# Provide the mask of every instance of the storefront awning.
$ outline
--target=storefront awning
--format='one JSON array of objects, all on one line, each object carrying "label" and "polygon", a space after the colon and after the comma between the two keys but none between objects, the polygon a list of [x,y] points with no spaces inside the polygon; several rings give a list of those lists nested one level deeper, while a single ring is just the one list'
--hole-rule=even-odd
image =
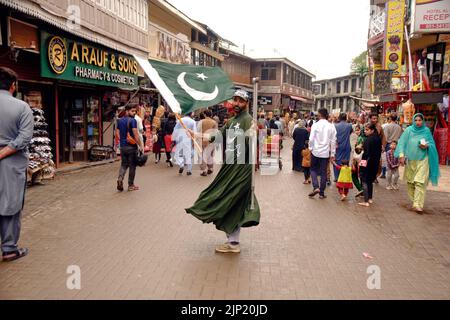
[{"label": "storefront awning", "polygon": [[352,99],[360,101],[364,104],[368,106],[373,106],[381,104],[379,100],[374,100],[366,99],[354,96],[350,96]]},{"label": "storefront awning", "polygon": [[291,94],[290,98],[294,100],[302,101],[303,102],[307,102],[308,100],[304,98],[297,96],[292,96]]}]

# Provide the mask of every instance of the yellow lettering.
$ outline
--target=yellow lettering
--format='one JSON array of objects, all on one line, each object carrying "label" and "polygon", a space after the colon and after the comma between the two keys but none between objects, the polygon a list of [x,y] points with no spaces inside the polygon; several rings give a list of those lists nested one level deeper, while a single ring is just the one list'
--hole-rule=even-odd
[{"label": "yellow lettering", "polygon": [[122,72],[123,72],[124,67],[123,64],[124,63],[122,55],[121,57],[120,55],[118,59],[119,63],[119,71]]},{"label": "yellow lettering", "polygon": [[137,61],[134,61],[133,63],[134,69],[133,73],[136,75],[138,72],[138,68]]},{"label": "yellow lettering", "polygon": [[98,67],[103,67],[103,51],[101,50],[97,50],[96,54],[97,64]]},{"label": "yellow lettering", "polygon": [[106,66],[108,63],[108,54],[105,50],[103,53],[103,67],[107,67]]},{"label": "yellow lettering", "polygon": [[93,65],[97,65],[96,56],[95,51],[97,50],[93,48],[91,50],[90,61],[88,62],[92,65],[93,63]]},{"label": "yellow lettering", "polygon": [[79,57],[78,46],[76,42],[74,42],[72,48],[71,56],[71,60],[77,60],[75,61],[79,62]]},{"label": "yellow lettering", "polygon": [[89,63],[89,51],[88,47],[87,47],[83,45],[82,46],[82,63]]}]

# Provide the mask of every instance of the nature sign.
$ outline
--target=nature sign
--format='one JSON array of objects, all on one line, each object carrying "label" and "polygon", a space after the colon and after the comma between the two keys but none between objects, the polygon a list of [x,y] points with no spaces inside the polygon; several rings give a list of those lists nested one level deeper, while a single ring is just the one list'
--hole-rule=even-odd
[{"label": "nature sign", "polygon": [[138,87],[138,65],[136,60],[131,56],[119,53],[107,48],[85,43],[87,42],[70,39],[55,35],[51,35],[43,31],[41,33],[41,58],[41,76],[44,77],[84,83],[91,84],[133,89]]}]

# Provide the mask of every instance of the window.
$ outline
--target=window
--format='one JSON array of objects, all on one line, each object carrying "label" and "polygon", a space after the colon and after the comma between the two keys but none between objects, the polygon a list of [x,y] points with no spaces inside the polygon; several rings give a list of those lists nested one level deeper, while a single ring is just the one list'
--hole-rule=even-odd
[{"label": "window", "polygon": [[284,65],[284,70],[283,81],[284,83],[288,83],[289,76],[290,72],[290,67],[288,65]]},{"label": "window", "polygon": [[347,93],[348,91],[348,87],[349,81],[348,80],[344,80],[344,93]]},{"label": "window", "polygon": [[321,86],[321,94],[324,95],[325,93],[325,83],[322,83]]},{"label": "window", "polygon": [[341,93],[341,83],[342,82],[338,81],[336,83],[336,93],[339,94]]},{"label": "window", "polygon": [[355,78],[351,80],[351,92],[355,92],[356,90],[356,83],[357,79]]},{"label": "window", "polygon": [[263,64],[261,68],[261,80],[276,80],[276,68],[277,70],[276,64]]},{"label": "window", "polygon": [[321,100],[320,103],[320,107],[323,108],[325,107],[325,100]]}]

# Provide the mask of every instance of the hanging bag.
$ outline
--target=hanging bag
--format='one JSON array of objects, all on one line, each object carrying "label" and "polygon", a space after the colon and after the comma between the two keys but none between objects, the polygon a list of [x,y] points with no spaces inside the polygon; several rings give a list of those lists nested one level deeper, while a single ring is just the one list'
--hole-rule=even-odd
[{"label": "hanging bag", "polygon": [[135,140],[130,134],[130,119],[128,119],[127,126],[127,135],[126,139],[127,143],[132,145],[136,145],[136,141]]}]

